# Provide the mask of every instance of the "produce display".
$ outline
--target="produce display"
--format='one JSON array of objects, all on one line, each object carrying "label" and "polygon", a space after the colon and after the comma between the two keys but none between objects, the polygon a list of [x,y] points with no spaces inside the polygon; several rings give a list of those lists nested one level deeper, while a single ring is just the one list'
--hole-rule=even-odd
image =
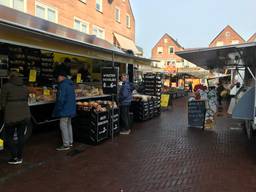
[{"label": "produce display", "polygon": [[100,101],[90,102],[77,102],[78,110],[88,111],[92,110],[96,112],[105,112],[113,108],[118,108],[116,102],[108,101],[104,101],[98,100]]},{"label": "produce display", "polygon": [[99,100],[94,102],[77,102],[77,106],[78,114],[76,118],[74,119],[75,135],[78,140],[82,142],[88,142],[96,144],[105,140],[111,137],[112,133],[112,123],[113,125],[114,134],[118,134],[120,130],[119,129],[119,110],[117,106],[116,102],[106,101]]},{"label": "produce display", "polygon": [[[38,102],[53,102],[57,99],[56,98],[57,89],[40,87],[28,87],[29,93],[29,103],[34,104]],[[81,98],[86,97],[90,97],[99,96],[103,95],[102,89],[97,88],[92,86],[79,85],[79,87],[75,89],[76,96],[78,100]]]},{"label": "produce display", "polygon": [[76,96],[79,97],[89,97],[103,95],[103,92],[101,88],[93,87],[95,86],[90,86],[82,84],[79,84],[75,91],[76,92]]}]

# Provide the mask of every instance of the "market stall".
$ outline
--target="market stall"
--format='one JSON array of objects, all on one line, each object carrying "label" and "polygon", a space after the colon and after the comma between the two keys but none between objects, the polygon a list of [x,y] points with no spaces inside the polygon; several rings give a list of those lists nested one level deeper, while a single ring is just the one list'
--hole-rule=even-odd
[{"label": "market stall", "polygon": [[78,102],[88,103],[95,102],[99,103],[112,100],[111,96],[103,93],[101,79],[101,69],[104,67],[118,67],[121,73],[127,73],[127,64],[145,65],[150,64],[151,60],[127,54],[105,41],[94,36],[88,35],[29,15],[1,6],[0,7],[0,59],[1,69],[0,67],[1,85],[5,82],[9,70],[17,71],[23,75],[29,91],[28,103],[31,109],[32,119],[35,124],[42,124],[52,122],[57,120],[51,118],[52,110],[54,105],[56,89],[55,76],[59,67],[64,65],[70,72],[69,76],[76,84],[76,98],[79,106],[82,104]]}]

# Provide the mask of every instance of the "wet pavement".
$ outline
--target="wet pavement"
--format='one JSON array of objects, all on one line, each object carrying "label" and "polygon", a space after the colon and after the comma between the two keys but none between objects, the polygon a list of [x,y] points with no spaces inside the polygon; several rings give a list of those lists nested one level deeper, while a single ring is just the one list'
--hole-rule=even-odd
[{"label": "wet pavement", "polygon": [[26,146],[24,158],[26,162],[21,166],[10,166],[6,164],[6,157],[0,152],[0,192],[26,192],[30,191],[45,192],[57,191],[66,192],[76,191],[95,192],[163,192],[182,191],[205,192],[256,192],[256,146],[249,143],[242,129],[239,128],[239,122],[232,120],[224,115],[220,115],[217,119],[216,129],[209,131],[203,131],[196,129],[187,129],[187,122],[186,103],[184,99],[175,100],[173,109],[163,112],[161,117],[142,123],[134,123],[133,132],[130,136],[121,136],[97,146],[90,146],[78,143],[73,150],[68,152],[56,152],[55,148],[59,141],[57,131],[35,134]]}]

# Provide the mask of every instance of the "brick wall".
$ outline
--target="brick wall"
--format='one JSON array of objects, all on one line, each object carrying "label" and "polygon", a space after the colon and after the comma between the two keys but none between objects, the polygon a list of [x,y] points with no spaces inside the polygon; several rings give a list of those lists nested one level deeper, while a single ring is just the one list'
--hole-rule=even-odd
[{"label": "brick wall", "polygon": [[223,46],[227,45],[244,43],[246,41],[230,26],[226,26],[223,31],[210,43],[209,47],[212,47],[221,46],[221,41],[223,44]]},{"label": "brick wall", "polygon": [[[111,5],[107,0],[103,0],[103,11],[102,13],[96,10],[96,0],[87,0],[87,3],[83,3],[78,0],[38,0],[37,2],[50,6],[57,9],[58,13],[58,24],[60,24],[68,27],[73,28],[74,24],[74,16],[89,23],[89,33],[92,35],[93,25],[97,25],[105,30],[105,39],[113,44],[113,33],[115,32],[123,35],[135,42],[135,20],[131,9],[129,0],[114,0]],[[35,15],[35,0],[27,0],[27,13],[32,14],[30,15]],[[119,23],[115,21],[115,8],[118,7],[121,11],[121,22]],[[127,28],[126,23],[126,14],[129,14],[131,19],[131,28]]]},{"label": "brick wall", "polygon": [[[165,34],[155,46],[153,47],[152,52],[152,59],[157,60],[168,61],[172,60],[176,62],[181,62],[182,60],[182,58],[181,58],[175,54],[175,52],[184,50],[183,47],[179,46],[168,34]],[[171,45],[174,49],[174,53],[170,55],[169,48]],[[161,54],[158,53],[158,47],[163,47],[163,53]]]}]

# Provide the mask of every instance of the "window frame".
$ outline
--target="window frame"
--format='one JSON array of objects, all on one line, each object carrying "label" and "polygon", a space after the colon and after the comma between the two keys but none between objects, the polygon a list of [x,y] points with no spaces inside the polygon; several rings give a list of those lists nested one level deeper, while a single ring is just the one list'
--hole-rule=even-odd
[{"label": "window frame", "polygon": [[[35,16],[42,19],[46,20],[50,22],[58,23],[58,9],[52,6],[45,4],[44,4],[40,2],[36,1],[35,4]],[[37,6],[39,6],[45,9],[44,18],[43,18],[36,16]],[[48,18],[48,9],[52,9],[51,10],[55,11],[56,15],[55,21],[50,21]]]},{"label": "window frame", "polygon": [[[90,32],[90,26],[89,22],[86,21],[79,18],[75,16],[74,19],[73,25],[73,29],[74,29],[83,33],[89,34]],[[80,28],[79,30],[75,28],[75,21],[79,21],[80,23],[79,29]],[[87,31],[85,32],[82,31],[82,26],[84,23],[87,27]]]},{"label": "window frame", "polygon": [[219,47],[224,46],[224,42],[222,41],[217,41],[216,43],[216,47]]},{"label": "window frame", "polygon": [[[18,10],[20,9],[15,9],[14,6],[14,1],[16,0],[10,0],[8,7],[14,9],[18,11],[25,12],[26,14],[27,10],[27,0],[23,0],[24,3],[23,6],[24,11]],[[0,4],[0,5],[7,6],[7,5]]]},{"label": "window frame", "polygon": [[[93,25],[92,32],[92,34],[101,39],[105,40],[105,29],[96,25]],[[100,37],[96,34],[94,34],[94,30],[97,29],[97,34],[99,29],[100,30],[103,31],[103,38]]]},{"label": "window frame", "polygon": [[225,32],[225,37],[228,38],[232,37],[231,36],[231,33],[228,31]]},{"label": "window frame", "polygon": [[[164,50],[164,48],[162,46],[158,46],[157,49],[157,53],[160,54],[158,55],[163,54]],[[162,52],[159,51],[161,48]]]},{"label": "window frame", "polygon": [[[131,16],[128,14],[126,14],[126,23],[126,27],[130,29],[131,27]],[[128,20],[127,19],[128,17],[130,19]],[[129,23],[127,23],[127,21],[129,21]]]},{"label": "window frame", "polygon": [[[121,9],[119,7],[115,7],[115,21],[119,23],[121,23]],[[118,15],[116,14],[119,13],[119,17],[117,18]],[[118,12],[117,13],[117,11],[118,11]]]},{"label": "window frame", "polygon": [[240,43],[240,41],[238,40],[232,40],[231,43],[232,45],[236,45]]},{"label": "window frame", "polygon": [[[175,54],[175,47],[173,46],[168,46],[168,54],[172,55],[173,54]],[[172,48],[173,52],[172,53],[170,52],[170,48]]]},{"label": "window frame", "polygon": [[[95,5],[96,11],[97,11],[101,13],[103,13],[103,0],[97,0],[96,1]],[[97,9],[97,5],[98,1],[100,1],[100,9]]]}]

